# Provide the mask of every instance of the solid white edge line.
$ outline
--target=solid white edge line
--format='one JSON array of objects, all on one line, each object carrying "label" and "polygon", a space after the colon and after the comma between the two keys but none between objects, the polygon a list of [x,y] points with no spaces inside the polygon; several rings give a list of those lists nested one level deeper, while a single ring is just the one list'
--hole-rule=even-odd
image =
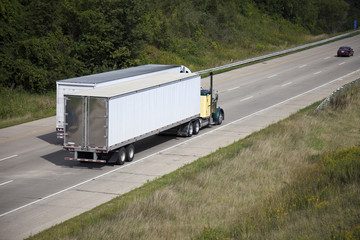
[{"label": "solid white edge line", "polygon": [[[32,205],[41,201],[57,195],[66,191],[74,188],[112,173],[116,171],[124,168],[141,162],[151,157],[156,155],[174,148],[183,144],[185,144],[196,139],[207,135],[224,128],[228,126],[239,122],[251,117],[255,115],[266,111],[270,109],[278,106],[292,100],[323,87],[339,80],[340,78],[336,79],[329,82],[312,89],[300,94],[278,103],[258,111],[246,116],[224,125],[220,126],[215,129],[210,131],[194,137],[194,136],[190,139],[160,151],[152,154],[136,161],[128,163],[124,165],[105,173],[72,186],[42,198],[22,206],[12,210],[4,213],[0,215],[0,217],[4,216],[24,208],[28,206]],[[348,76],[360,71],[360,69],[346,75],[341,78]]]},{"label": "solid white edge line", "polygon": [[13,182],[13,180],[11,180],[0,184],[0,186]]},{"label": "solid white edge line", "polygon": [[13,155],[2,159],[0,159],[0,161],[2,161],[12,158],[19,156],[17,155]]}]

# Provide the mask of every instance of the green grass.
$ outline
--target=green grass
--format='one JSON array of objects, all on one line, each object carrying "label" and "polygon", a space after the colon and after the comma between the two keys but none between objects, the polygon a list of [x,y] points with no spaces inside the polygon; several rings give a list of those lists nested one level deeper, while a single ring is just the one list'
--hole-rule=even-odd
[{"label": "green grass", "polygon": [[[313,112],[319,103],[314,104],[283,120],[213,153],[111,201],[34,236],[29,239],[259,239],[358,239],[360,235],[360,192],[359,188],[360,158],[360,150],[358,146],[360,137],[360,87],[356,84],[350,91],[336,97],[344,97],[342,101],[332,101],[324,110]],[[342,103],[340,108],[336,103]]]},{"label": "green grass", "polygon": [[3,88],[5,89],[1,89],[0,96],[0,128],[7,127],[26,122],[42,118],[52,116],[56,114],[56,92],[51,92],[44,94],[34,94],[21,90],[14,90]]}]

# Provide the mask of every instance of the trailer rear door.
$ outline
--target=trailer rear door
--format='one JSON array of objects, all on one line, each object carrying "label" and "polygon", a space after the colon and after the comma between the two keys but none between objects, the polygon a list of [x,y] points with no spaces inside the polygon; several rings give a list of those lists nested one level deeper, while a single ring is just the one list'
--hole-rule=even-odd
[{"label": "trailer rear door", "polygon": [[67,96],[65,103],[65,131],[64,142],[73,145],[83,146],[84,142],[83,135],[84,137],[85,117],[85,113],[84,115],[85,108],[84,104],[83,97],[73,96]]},{"label": "trailer rear door", "polygon": [[94,147],[107,147],[107,141],[106,143],[107,137],[107,102],[105,98],[88,97],[88,127],[87,131],[88,131],[87,145]]},{"label": "trailer rear door", "polygon": [[65,100],[65,140],[64,142],[67,146],[68,144],[82,147],[83,150],[87,150],[90,148],[106,148],[107,144],[107,138],[106,140],[107,132],[107,102],[105,98],[77,96],[66,96]]}]

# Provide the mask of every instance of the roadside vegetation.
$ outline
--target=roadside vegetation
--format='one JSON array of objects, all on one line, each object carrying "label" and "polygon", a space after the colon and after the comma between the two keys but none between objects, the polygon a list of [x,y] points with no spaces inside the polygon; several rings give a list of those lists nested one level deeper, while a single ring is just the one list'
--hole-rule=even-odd
[{"label": "roadside vegetation", "polygon": [[359,145],[360,133],[360,86],[356,83],[344,93],[338,95],[320,110],[314,111],[319,103],[314,104],[283,120],[198,160],[96,208],[36,235],[28,239],[258,239],[360,239],[360,149]]},{"label": "roadside vegetation", "polygon": [[179,0],[169,2],[157,0],[115,0],[107,1],[93,0],[59,1],[35,0],[1,0],[0,15],[0,87],[15,88],[21,87],[30,92],[40,93],[55,89],[56,80],[113,70],[149,63],[174,64],[182,64],[187,66],[193,71],[215,66],[277,50],[284,49],[313,40],[313,36],[333,34],[353,29],[352,20],[357,19],[360,9],[359,2],[355,0],[293,0],[289,1],[269,0],[228,0],[224,1],[210,0],[197,1]]},{"label": "roadside vegetation", "polygon": [[54,91],[50,91],[46,93],[40,94],[30,93],[19,89],[13,90],[6,88],[0,89],[0,128],[12,126],[18,124],[55,115],[56,111],[56,107],[55,105],[56,99],[56,95]]}]

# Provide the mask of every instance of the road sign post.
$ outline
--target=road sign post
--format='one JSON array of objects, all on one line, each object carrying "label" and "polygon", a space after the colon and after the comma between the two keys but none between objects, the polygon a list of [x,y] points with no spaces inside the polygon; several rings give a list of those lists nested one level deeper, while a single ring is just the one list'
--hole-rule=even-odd
[{"label": "road sign post", "polygon": [[354,29],[357,29],[357,20],[354,20]]}]

